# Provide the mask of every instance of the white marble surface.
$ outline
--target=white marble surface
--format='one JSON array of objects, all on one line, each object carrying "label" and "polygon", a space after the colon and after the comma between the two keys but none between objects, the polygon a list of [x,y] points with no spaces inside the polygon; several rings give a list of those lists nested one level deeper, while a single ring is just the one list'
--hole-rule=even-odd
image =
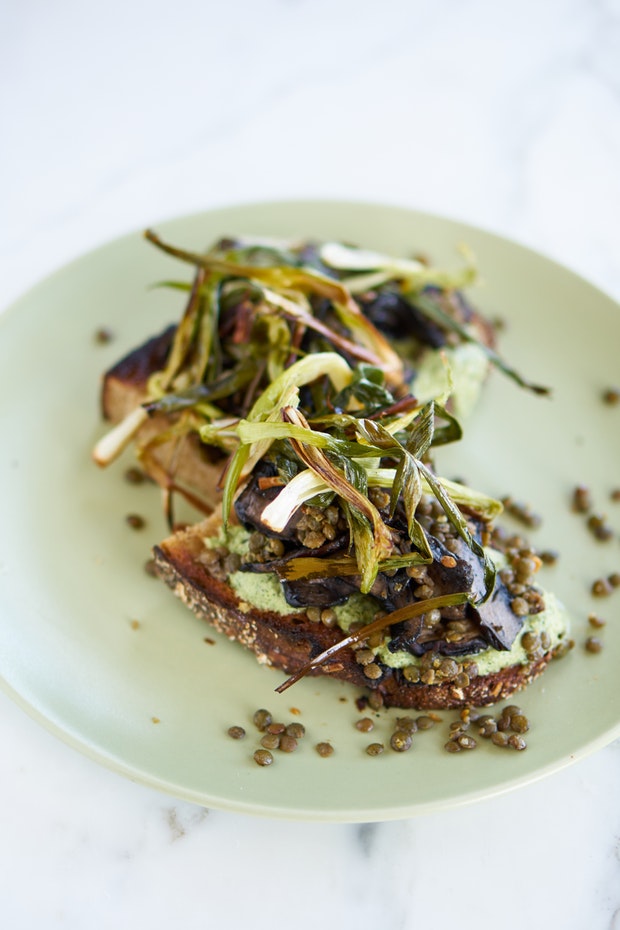
[{"label": "white marble surface", "polygon": [[[2,307],[54,268],[111,237],[174,215],[243,200],[322,196],[402,203],[491,228],[540,249],[620,298],[620,3],[616,0],[523,0],[518,4],[462,0],[442,2],[323,0],[129,2],[74,0],[7,0],[0,8],[0,301]],[[0,693],[0,914],[4,928],[269,927],[293,919],[297,927],[358,925],[410,930],[423,926],[474,928],[620,929],[620,743],[515,793],[468,807],[411,820],[366,826],[273,822],[202,809],[128,782],[64,746]]]}]

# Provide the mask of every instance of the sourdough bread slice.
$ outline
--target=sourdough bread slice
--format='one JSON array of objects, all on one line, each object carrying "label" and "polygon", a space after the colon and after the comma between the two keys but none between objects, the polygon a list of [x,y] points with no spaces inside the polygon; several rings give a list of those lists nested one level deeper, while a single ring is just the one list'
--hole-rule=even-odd
[{"label": "sourdough bread slice", "polygon": [[[296,674],[311,660],[342,640],[346,634],[337,626],[328,626],[310,620],[304,611],[294,610],[288,613],[258,607],[239,596],[222,569],[222,564],[214,562],[213,551],[205,542],[217,538],[221,525],[218,513],[201,523],[175,533],[153,549],[157,572],[182,602],[221,633],[252,651],[260,663],[271,666],[288,675]],[[502,700],[528,684],[544,670],[553,656],[552,648],[534,661],[524,663],[519,661],[493,672],[472,677],[464,688],[451,681],[428,684],[408,681],[403,669],[390,667],[377,658],[374,663],[381,671],[380,677],[370,680],[356,659],[354,649],[347,647],[309,674],[327,675],[379,693],[385,706],[421,709],[435,709],[488,705]],[[274,680],[274,688],[282,683]],[[468,657],[475,662],[476,655]]]}]

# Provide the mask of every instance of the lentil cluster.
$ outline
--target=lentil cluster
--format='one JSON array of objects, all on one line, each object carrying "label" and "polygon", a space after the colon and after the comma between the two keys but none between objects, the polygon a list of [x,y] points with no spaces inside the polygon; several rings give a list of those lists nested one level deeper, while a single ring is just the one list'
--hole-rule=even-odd
[{"label": "lentil cluster", "polygon": [[454,753],[476,749],[478,744],[477,740],[469,731],[472,726],[476,726],[478,736],[501,748],[523,751],[528,747],[523,735],[530,729],[530,722],[518,705],[508,705],[496,714],[481,714],[470,708],[463,708],[458,719],[449,725],[449,738],[444,747],[447,752]]},{"label": "lentil cluster", "polygon": [[[448,739],[443,749],[450,754],[477,749],[480,739],[488,741],[493,746],[521,751],[528,747],[524,736],[530,729],[530,721],[518,705],[508,705],[494,714],[482,713],[470,707],[462,708],[457,719],[448,723]],[[380,740],[376,738],[365,745],[364,753],[372,758],[382,755],[387,751],[402,754],[412,750],[420,733],[436,728],[444,719],[440,714],[429,712],[415,716],[407,715],[392,717],[388,715],[382,720],[379,713],[361,716],[352,723],[360,734],[367,736],[375,731],[378,725],[384,724]],[[300,722],[286,723],[275,721],[268,710],[261,708],[253,713],[252,722],[259,735],[259,745],[252,754],[253,761],[262,768],[274,764],[277,753],[294,753],[306,735],[306,728]],[[333,743],[321,740],[313,746],[319,757],[328,758],[335,753]],[[229,738],[242,741],[247,735],[244,726],[234,725],[227,730]],[[367,704],[366,698],[361,698],[360,706]]]},{"label": "lentil cluster", "polygon": [[[273,718],[272,714],[266,709],[260,708],[255,711],[252,718],[253,725],[261,735],[259,739],[259,747],[253,752],[253,759],[259,765],[264,767],[274,763],[274,752],[292,753],[297,750],[300,742],[305,736],[305,728],[300,722],[293,722],[286,724]],[[227,730],[229,737],[236,740],[243,740],[246,736],[245,727],[234,725]]]}]

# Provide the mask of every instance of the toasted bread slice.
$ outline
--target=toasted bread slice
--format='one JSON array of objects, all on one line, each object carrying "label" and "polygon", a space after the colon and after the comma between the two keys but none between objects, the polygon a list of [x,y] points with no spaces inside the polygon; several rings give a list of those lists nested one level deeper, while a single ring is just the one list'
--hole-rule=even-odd
[{"label": "toasted bread slice", "polygon": [[[288,676],[297,673],[313,659],[340,642],[346,635],[341,628],[310,620],[306,611],[261,608],[250,602],[235,589],[230,572],[214,559],[212,544],[221,527],[220,514],[213,514],[210,518],[190,528],[177,532],[153,549],[157,573],[195,614],[209,623],[221,633],[252,651],[260,662],[280,670]],[[458,657],[470,672],[469,682],[441,681],[431,684],[409,681],[403,668],[389,667],[377,656],[372,664],[381,674],[371,680],[364,671],[369,666],[358,663],[354,648],[347,647],[309,674],[328,675],[381,695],[384,705],[404,708],[435,709],[488,705],[500,701],[528,684],[545,669],[557,649],[557,641],[533,661],[522,661],[522,656],[496,670],[474,676],[472,662],[476,663],[477,655]]]}]

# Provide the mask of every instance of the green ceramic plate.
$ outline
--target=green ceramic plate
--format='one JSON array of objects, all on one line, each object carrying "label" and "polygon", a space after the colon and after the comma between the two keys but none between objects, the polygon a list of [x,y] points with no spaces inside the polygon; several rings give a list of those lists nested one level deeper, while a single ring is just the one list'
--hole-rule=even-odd
[{"label": "green ceramic plate", "polygon": [[[620,568],[620,504],[610,502],[610,490],[620,484],[620,408],[601,403],[601,390],[619,380],[620,312],[609,298],[567,270],[522,247],[477,229],[404,209],[368,204],[302,202],[238,206],[163,224],[159,231],[190,248],[201,247],[222,234],[304,235],[339,238],[395,253],[427,252],[441,263],[457,263],[456,245],[465,241],[477,254],[485,282],[471,295],[483,309],[508,321],[502,351],[527,377],[553,386],[552,400],[529,396],[496,372],[460,446],[438,462],[444,474],[458,475],[494,495],[509,493],[531,504],[545,519],[532,538],[538,546],[558,548],[561,559],[543,577],[571,609],[576,649],[518,699],[532,721],[527,752],[502,751],[483,741],[476,751],[452,756],[443,750],[450,714],[435,729],[418,734],[412,752],[369,757],[364,749],[371,740],[387,740],[394,713],[379,715],[372,735],[355,730],[357,693],[332,681],[305,680],[281,696],[273,692],[283,675],[257,664],[252,655],[216,635],[182,607],[165,587],[142,571],[151,544],[167,532],[154,486],[129,487],[123,476],[130,456],[103,473],[91,463],[90,449],[102,431],[98,411],[99,374],[122,353],[179,315],[180,296],[176,292],[148,289],[151,283],[188,272],[144,242],[140,234],[127,236],[80,259],[39,284],[0,318],[0,391],[3,425],[0,458],[0,672],[5,689],[31,714],[73,746],[132,779],[206,806],[274,817],[339,821],[366,821],[399,818],[500,793],[550,773],[619,736],[620,590],[598,602],[588,593],[592,580]],[[302,721],[308,734],[298,753],[277,756],[271,768],[259,768],[251,759],[257,743],[250,716],[261,705],[282,719]],[[612,542],[596,543],[568,503],[576,483],[589,484],[598,510],[608,513],[617,533]],[[606,618],[603,653],[591,656],[582,646],[593,609]],[[142,513],[148,524],[140,533],[127,529],[128,512]],[[225,735],[231,723],[246,726],[248,738],[236,743]],[[96,345],[94,332],[103,325],[115,332],[113,343]],[[320,759],[313,747],[320,740],[332,741],[335,753]]]}]

